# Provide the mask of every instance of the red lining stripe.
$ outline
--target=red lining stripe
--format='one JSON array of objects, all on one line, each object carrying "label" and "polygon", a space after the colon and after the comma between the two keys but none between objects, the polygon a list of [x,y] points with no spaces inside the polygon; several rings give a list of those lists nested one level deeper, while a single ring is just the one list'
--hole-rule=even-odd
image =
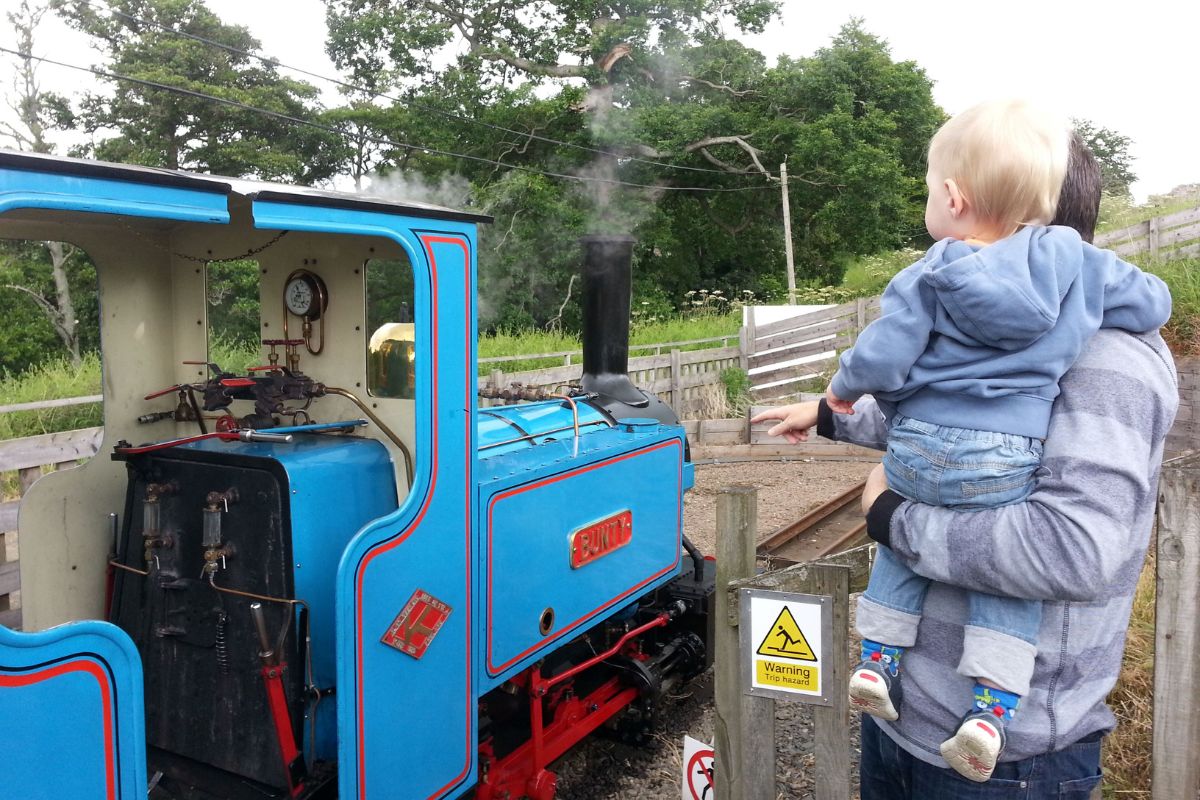
[{"label": "red lining stripe", "polygon": [[100,665],[89,659],[77,659],[35,672],[16,674],[0,674],[0,687],[18,687],[27,686],[72,672],[86,672],[96,679],[100,687],[104,719],[103,732],[106,760],[106,789],[108,800],[116,800],[115,752],[113,722],[112,688],[107,675]]},{"label": "red lining stripe", "polygon": [[[486,612],[490,622],[492,606],[492,551],[493,513],[495,505],[502,499],[596,469],[611,465],[673,445],[680,448],[680,465],[677,478],[677,497],[682,503],[682,445],[677,438],[643,449],[639,450],[546,478],[536,482],[504,491],[492,498],[488,510],[488,543],[487,598]],[[486,651],[489,674],[496,675],[535,651],[558,639],[578,626],[587,619],[619,602],[629,595],[665,574],[678,565],[681,553],[681,538],[677,543],[675,560],[664,568],[580,617],[550,637],[543,639],[497,667],[492,662],[492,625],[487,625],[487,647]],[[677,521],[682,513],[680,508],[677,514]]]},{"label": "red lining stripe", "polygon": [[[457,236],[439,236],[427,235],[418,237],[424,247],[430,266],[431,281],[432,379],[432,453],[430,485],[423,504],[412,524],[393,540],[372,547],[360,562],[356,575],[356,647],[358,739],[358,779],[360,800],[366,799],[365,748],[365,709],[363,683],[363,652],[362,595],[365,570],[375,557],[391,550],[403,543],[420,524],[434,497],[437,480],[438,452],[438,383],[437,376],[438,324],[437,269],[432,244],[439,243],[459,245],[463,249],[465,266],[465,308],[469,309],[473,302],[470,277],[471,264],[470,251],[465,239]],[[465,777],[470,772],[472,719],[471,648],[471,491],[473,456],[472,449],[471,415],[467,414],[465,435],[466,451],[466,497],[465,522],[467,554],[465,567],[466,579],[466,665],[465,678],[467,701],[466,706],[467,737],[463,772],[429,797],[439,797]],[[470,388],[473,364],[467,363],[466,408],[470,408],[472,399]],[[467,341],[471,338],[471,315],[467,313]]]}]

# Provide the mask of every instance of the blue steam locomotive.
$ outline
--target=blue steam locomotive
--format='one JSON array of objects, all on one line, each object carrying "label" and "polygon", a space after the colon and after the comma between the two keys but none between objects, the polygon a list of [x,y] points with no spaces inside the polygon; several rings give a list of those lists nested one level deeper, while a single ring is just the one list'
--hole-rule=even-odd
[{"label": "blue steam locomotive", "polygon": [[[577,383],[513,404],[481,404],[476,379],[476,226],[488,218],[431,205],[73,159],[0,151],[0,238],[67,242],[85,251],[97,267],[105,411],[100,454],[82,466],[45,475],[23,497],[19,519],[24,633],[0,627],[0,718],[9,734],[2,797],[89,800],[252,798],[554,798],[553,761],[597,729],[638,742],[661,694],[709,666],[714,570],[682,535],[683,495],[694,479],[685,435],[672,410],[627,378],[631,239],[599,236],[582,242],[586,329],[583,374]],[[211,267],[235,259],[255,264],[263,364],[237,375],[209,358]]]}]

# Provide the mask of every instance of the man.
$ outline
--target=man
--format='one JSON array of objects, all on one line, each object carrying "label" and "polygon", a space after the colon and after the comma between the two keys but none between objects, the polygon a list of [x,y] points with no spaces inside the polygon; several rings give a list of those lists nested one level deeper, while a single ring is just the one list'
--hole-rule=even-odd
[{"label": "man", "polygon": [[[876,480],[869,483],[863,499],[869,535],[917,573],[934,581],[927,596],[916,643],[905,652],[905,691],[896,723],[862,718],[861,800],[935,800],[977,797],[1040,800],[1086,799],[1100,780],[1100,741],[1116,724],[1104,700],[1117,679],[1133,596],[1152,528],[1163,447],[1179,401],[1173,360],[1160,336],[1103,329],[1088,343],[1078,361],[1063,377],[1051,417],[1039,482],[1025,502],[998,508],[963,512],[909,502]],[[959,726],[959,699],[971,689],[971,678],[957,674],[967,612],[966,590],[1044,601],[1035,672],[1020,715],[1009,728],[1005,754],[988,783],[975,784],[947,768],[938,747]],[[775,409],[759,417],[784,420],[773,431],[798,441],[796,421],[816,416],[819,435],[877,448],[884,447],[888,430],[871,397],[856,402],[853,415],[833,414],[823,402]],[[1097,171],[1081,143],[1072,142],[1072,161],[1055,222],[1091,234],[1099,192]]]}]

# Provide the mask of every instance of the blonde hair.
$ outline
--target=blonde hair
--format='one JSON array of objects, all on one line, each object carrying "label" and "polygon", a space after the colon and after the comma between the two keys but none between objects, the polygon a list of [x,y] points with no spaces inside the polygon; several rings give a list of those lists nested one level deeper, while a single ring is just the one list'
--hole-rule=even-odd
[{"label": "blonde hair", "polygon": [[1046,225],[1053,219],[1069,161],[1069,127],[1064,119],[1021,100],[999,100],[979,104],[955,116],[940,128],[930,142],[928,160],[931,172],[937,177],[956,181],[982,220],[994,224],[1007,235],[1025,225]]}]

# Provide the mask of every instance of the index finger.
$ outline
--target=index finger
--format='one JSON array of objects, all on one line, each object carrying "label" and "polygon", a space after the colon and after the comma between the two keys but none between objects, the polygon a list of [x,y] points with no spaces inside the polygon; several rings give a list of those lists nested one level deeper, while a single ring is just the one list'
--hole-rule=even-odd
[{"label": "index finger", "polygon": [[751,418],[750,423],[756,423],[776,419],[782,420],[786,418],[787,412],[785,408],[781,407],[775,407],[763,411]]}]

